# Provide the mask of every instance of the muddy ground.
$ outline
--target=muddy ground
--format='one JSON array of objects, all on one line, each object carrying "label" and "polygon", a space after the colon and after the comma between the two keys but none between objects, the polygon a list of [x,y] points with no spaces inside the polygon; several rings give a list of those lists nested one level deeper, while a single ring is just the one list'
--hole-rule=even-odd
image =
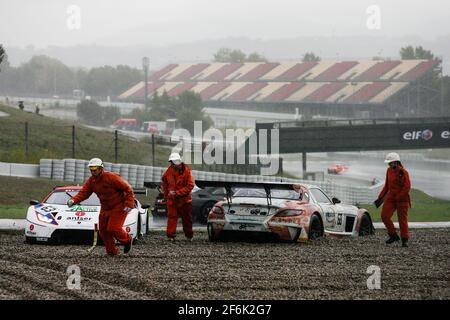
[{"label": "muddy ground", "polygon": [[[193,242],[187,242],[180,233],[175,243],[167,242],[163,232],[152,231],[143,241],[133,247],[131,254],[114,258],[105,256],[103,247],[98,247],[90,254],[86,253],[87,246],[53,246],[24,244],[22,233],[0,233],[0,299],[450,299],[450,229],[440,230],[413,230],[410,248],[403,248],[396,244],[388,248],[384,243],[385,233],[379,230],[376,235],[368,238],[336,239],[326,238],[307,244],[239,242],[209,243],[206,233],[197,232]],[[80,290],[69,290],[66,283],[68,278],[67,267],[78,264],[81,272]],[[368,268],[372,265],[379,266],[381,274],[381,290],[371,290],[367,289]]]}]

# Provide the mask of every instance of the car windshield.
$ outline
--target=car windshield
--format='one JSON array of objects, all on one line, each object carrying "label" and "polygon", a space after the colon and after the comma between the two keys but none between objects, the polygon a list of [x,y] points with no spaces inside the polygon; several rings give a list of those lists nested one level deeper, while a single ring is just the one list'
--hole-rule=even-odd
[{"label": "car windshield", "polygon": [[[78,190],[55,190],[49,197],[46,201],[47,204],[64,205],[66,204],[69,199],[70,199],[69,194],[73,197],[74,196],[78,193]],[[81,205],[90,206],[99,206],[100,202],[96,194],[94,192],[88,199],[80,203]]]},{"label": "car windshield", "polygon": [[[264,189],[254,188],[240,188],[235,191],[233,197],[249,197],[266,198],[266,193]],[[300,200],[301,198],[301,194],[293,190],[292,190],[271,189],[271,198],[285,199],[296,200]]]}]

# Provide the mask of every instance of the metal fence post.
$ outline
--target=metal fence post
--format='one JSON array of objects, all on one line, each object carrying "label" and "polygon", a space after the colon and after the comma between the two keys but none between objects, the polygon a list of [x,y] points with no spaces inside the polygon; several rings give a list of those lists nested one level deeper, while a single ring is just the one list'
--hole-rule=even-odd
[{"label": "metal fence post", "polygon": [[73,125],[72,128],[72,159],[75,159],[75,139],[76,135],[75,130],[75,125]]},{"label": "metal fence post", "polygon": [[118,161],[118,130],[115,130],[114,136],[115,150],[115,163],[119,162]]},{"label": "metal fence post", "polygon": [[25,122],[25,156],[26,160],[28,160],[29,146],[29,135],[28,126],[28,122]]},{"label": "metal fence post", "polygon": [[153,133],[151,137],[152,145],[152,166],[155,166],[155,142],[154,135]]}]

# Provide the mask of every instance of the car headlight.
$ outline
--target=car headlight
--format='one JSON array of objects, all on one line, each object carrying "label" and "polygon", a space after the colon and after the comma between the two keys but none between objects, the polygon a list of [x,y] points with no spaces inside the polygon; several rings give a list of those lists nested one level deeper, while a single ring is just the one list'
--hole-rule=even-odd
[{"label": "car headlight", "polygon": [[58,224],[51,213],[44,213],[36,211],[35,210],[36,216],[38,221],[45,223],[54,225],[58,225]]},{"label": "car headlight", "polygon": [[276,215],[276,217],[290,217],[302,215],[304,212],[304,210],[300,209],[283,209],[285,210],[280,210]]}]

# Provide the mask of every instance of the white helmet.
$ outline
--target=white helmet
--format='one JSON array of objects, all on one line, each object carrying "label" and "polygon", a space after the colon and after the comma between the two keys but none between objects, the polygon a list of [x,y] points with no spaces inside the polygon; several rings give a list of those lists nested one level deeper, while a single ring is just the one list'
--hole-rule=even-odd
[{"label": "white helmet", "polygon": [[179,153],[171,153],[169,157],[168,162],[175,161],[181,161],[181,157]]},{"label": "white helmet", "polygon": [[89,167],[104,167],[102,160],[98,158],[93,158],[89,161],[88,166]]},{"label": "white helmet", "polygon": [[390,153],[386,156],[385,163],[389,164],[389,163],[397,161],[400,161],[400,157],[399,154],[392,152],[394,153]]}]

